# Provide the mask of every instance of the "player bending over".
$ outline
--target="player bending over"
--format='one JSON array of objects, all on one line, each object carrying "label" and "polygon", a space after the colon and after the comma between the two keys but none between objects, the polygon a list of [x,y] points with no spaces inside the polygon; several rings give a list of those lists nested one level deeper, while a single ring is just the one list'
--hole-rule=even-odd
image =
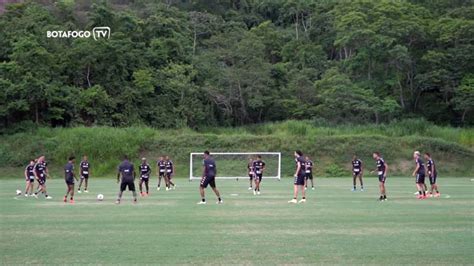
[{"label": "player bending over", "polygon": [[81,187],[84,181],[85,185],[84,190],[84,192],[88,193],[88,179],[90,175],[90,164],[86,155],[85,156],[84,154],[83,159],[80,163],[80,170],[81,172],[80,179],[81,177],[78,189],[78,193],[81,193]]},{"label": "player bending over", "polygon": [[164,179],[166,188],[168,188],[168,182],[166,176],[166,163],[163,156],[160,156],[158,161],[157,162],[157,171],[158,181],[157,190],[158,192],[161,188],[160,189],[161,184],[161,180]]},{"label": "player bending over", "polygon": [[123,162],[118,166],[117,181],[118,184],[120,180],[120,190],[118,194],[118,197],[116,201],[116,204],[120,204],[123,192],[128,187],[129,191],[132,191],[133,197],[133,202],[137,204],[137,193],[136,193],[134,181],[136,176],[136,173],[134,169],[134,165],[128,160],[128,156],[125,155]]},{"label": "player bending over", "polygon": [[[299,150],[298,150],[294,152],[294,153],[296,164],[296,170],[294,176],[294,196],[292,200],[288,201],[288,203],[303,203],[306,202],[304,186],[305,184],[305,161],[303,155],[303,153]],[[298,202],[297,199],[298,194],[298,190],[300,190],[302,195],[302,199]]]},{"label": "player bending over", "polygon": [[252,184],[254,175],[255,174],[253,168],[253,160],[250,156],[247,167],[248,171],[249,181],[249,186],[248,190],[252,190],[253,188],[253,182]]},{"label": "player bending over", "polygon": [[205,194],[205,190],[204,190],[209,184],[216,195],[218,199],[217,204],[222,204],[223,200],[221,199],[220,194],[217,188],[216,189],[215,179],[217,172],[217,170],[216,165],[214,160],[210,155],[209,151],[205,151],[204,153],[203,170],[202,178],[200,184],[200,188],[199,186],[200,191],[201,201],[197,204],[206,204]]},{"label": "player bending over", "polygon": [[381,156],[379,152],[374,152],[373,155],[374,160],[376,160],[376,170],[371,171],[372,174],[375,171],[377,171],[379,182],[380,196],[379,200],[382,201],[386,201],[387,199],[386,194],[385,183],[387,176],[388,166],[384,160]]},{"label": "player bending over", "polygon": [[78,180],[74,172],[74,162],[75,158],[76,157],[73,156],[69,157],[68,162],[65,166],[64,169],[65,177],[65,181],[67,188],[67,190],[63,200],[65,202],[67,202],[68,194],[70,197],[70,203],[74,203],[74,189],[75,191],[74,184],[74,178],[77,182]]},{"label": "player bending over", "polygon": [[[139,186],[140,190],[140,194],[143,198],[143,196],[148,196],[149,194],[149,178],[152,171],[151,167],[150,166],[147,162],[146,158],[142,158],[142,162],[140,166],[139,165],[140,177]],[[142,184],[145,183],[146,193],[142,191]]]},{"label": "player bending over", "polygon": [[48,175],[48,170],[45,161],[45,156],[42,156],[38,158],[37,162],[34,167],[34,171],[35,177],[39,185],[38,186],[38,190],[34,193],[34,197],[38,198],[37,197],[38,193],[41,192],[44,194],[46,199],[51,199],[53,198],[48,195],[46,188],[46,178]]},{"label": "player bending over", "polygon": [[420,199],[425,199],[426,197],[425,186],[426,188],[425,181],[425,168],[423,160],[419,157],[421,157],[419,151],[415,151],[413,155],[415,162],[416,167],[412,174],[415,178],[416,185],[418,190],[418,194],[417,198]]},{"label": "player bending over", "polygon": [[305,158],[305,189],[306,189],[308,184],[308,180],[312,181],[311,182],[311,186],[313,191],[315,188],[314,189],[313,176],[313,163],[307,155]]},{"label": "player bending over", "polygon": [[264,169],[265,171],[265,162],[262,160],[261,155],[257,155],[257,157],[255,161],[253,163],[254,176],[255,188],[253,193],[255,194],[253,195],[260,195],[260,184],[262,180]]},{"label": "player bending over", "polygon": [[176,186],[172,181],[172,178],[175,172],[175,168],[173,163],[167,155],[165,158],[166,170],[167,188],[166,190],[170,190],[172,186],[173,190],[174,188],[175,190]]},{"label": "player bending over", "polygon": [[440,193],[438,189],[438,186],[436,182],[437,176],[437,172],[436,168],[435,163],[431,157],[430,153],[425,153],[424,155],[425,159],[427,162],[427,170],[431,187],[430,192],[430,197],[433,197],[433,192],[436,191],[435,197],[440,197]]},{"label": "player bending over", "polygon": [[352,191],[356,191],[356,183],[357,179],[359,179],[361,190],[362,191],[364,191],[363,186],[363,178],[362,180],[363,174],[363,164],[361,160],[356,157],[358,156],[354,155],[353,154],[352,165],[352,169],[353,183],[353,187]]},{"label": "player bending over", "polygon": [[25,197],[32,196],[34,187],[35,176],[34,172],[35,160],[30,160],[29,164],[25,167],[24,175],[25,177],[26,182],[25,193]]}]

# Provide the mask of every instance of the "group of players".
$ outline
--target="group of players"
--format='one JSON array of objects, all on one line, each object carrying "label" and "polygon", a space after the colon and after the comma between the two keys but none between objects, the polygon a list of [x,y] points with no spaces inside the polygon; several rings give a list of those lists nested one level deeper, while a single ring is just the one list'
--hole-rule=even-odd
[{"label": "group of players", "polygon": [[[428,197],[439,197],[440,193],[436,184],[437,174],[436,166],[429,153],[425,153],[424,157],[427,162],[426,167],[419,151],[415,151],[413,155],[416,165],[413,172],[418,192],[416,193],[419,199],[424,199]],[[304,156],[300,149],[294,152],[296,167],[294,178],[294,197],[288,203],[306,203],[305,191],[310,180],[312,189],[314,190],[313,173],[313,162],[308,156]],[[37,159],[31,160],[25,169],[26,186],[25,191],[25,197],[32,196],[37,198],[39,193],[43,193],[46,199],[51,199],[47,192],[46,185],[46,179],[49,175],[45,157],[41,156]],[[134,165],[129,160],[126,155],[117,170],[117,182],[121,184],[116,203],[120,203],[123,192],[127,189],[133,193],[133,201],[137,203],[137,196],[134,182],[136,177]],[[206,203],[204,190],[209,184],[218,198],[218,203],[223,203],[215,183],[217,171],[216,163],[208,151],[204,151],[203,172],[200,184],[201,204]],[[247,166],[249,178],[249,190],[253,190],[254,195],[260,195],[261,184],[266,164],[258,154],[255,158],[249,158]],[[168,156],[161,156],[157,162],[157,171],[158,181],[157,190],[160,190],[162,179],[164,179],[166,190],[175,189],[176,185],[172,181],[175,171],[175,166]],[[388,165],[378,152],[374,152],[372,155],[377,167],[370,173],[377,172],[379,183],[380,194],[379,201],[387,201],[385,185],[388,169]],[[71,156],[64,168],[67,190],[63,201],[74,203],[74,180],[79,181],[75,174],[74,167],[75,158]],[[139,168],[139,187],[141,197],[149,196],[149,182],[152,172],[152,168],[148,163],[146,158],[142,158]],[[361,192],[363,189],[363,175],[364,171],[363,162],[354,154],[352,161],[353,186],[352,191],[356,191],[356,181],[359,180]],[[90,165],[87,156],[83,156],[80,166],[80,181],[77,193],[81,193],[81,185],[85,183],[84,192],[88,193],[88,181],[90,173]],[[427,174],[431,185],[429,192],[424,180]],[[35,179],[38,183],[37,190],[33,193]],[[298,193],[301,192],[301,200],[297,201]]]}]

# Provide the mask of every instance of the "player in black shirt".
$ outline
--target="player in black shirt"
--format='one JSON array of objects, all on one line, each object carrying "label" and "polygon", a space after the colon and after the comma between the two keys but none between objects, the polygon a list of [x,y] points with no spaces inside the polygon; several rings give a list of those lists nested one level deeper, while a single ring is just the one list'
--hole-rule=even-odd
[{"label": "player in black shirt", "polygon": [[78,193],[81,193],[81,187],[84,180],[85,183],[84,192],[88,193],[88,179],[90,175],[90,164],[86,155],[85,156],[84,154],[83,159],[80,163],[80,181],[78,189]]},{"label": "player in black shirt", "polygon": [[[292,200],[288,201],[288,203],[303,203],[306,202],[304,186],[305,184],[305,165],[306,161],[304,160],[303,153],[299,150],[298,150],[294,152],[294,153],[296,165],[296,170],[294,176],[294,196]],[[297,199],[298,194],[298,190],[300,190],[302,195],[302,199],[298,202]]]},{"label": "player in black shirt", "polygon": [[69,157],[68,162],[65,166],[64,168],[65,178],[65,182],[67,186],[67,191],[64,197],[63,202],[67,202],[68,195],[70,195],[70,203],[74,203],[74,178],[77,182],[78,180],[74,172],[74,162],[75,158],[76,157],[73,156]]},{"label": "player in black shirt", "polygon": [[166,161],[165,161],[163,156],[161,156],[157,162],[157,169],[158,183],[157,188],[158,192],[160,190],[161,180],[164,179],[165,181],[166,188],[168,188],[168,184],[166,176]]},{"label": "player in black shirt", "polygon": [[315,188],[314,189],[313,176],[313,163],[307,155],[305,158],[305,190],[307,187],[308,180],[312,181],[311,182],[311,186],[313,191]]},{"label": "player in black shirt", "polygon": [[252,183],[254,175],[255,174],[253,168],[253,158],[250,157],[248,163],[247,167],[249,179],[249,189],[247,190],[251,190],[253,189],[253,185]]},{"label": "player in black shirt", "polygon": [[431,188],[430,193],[430,197],[433,197],[433,192],[436,191],[435,197],[440,197],[440,193],[438,190],[438,186],[436,182],[437,178],[437,171],[436,166],[434,161],[429,153],[425,153],[424,156],[427,163],[426,168],[427,172],[430,182]]},{"label": "player in black shirt", "polygon": [[210,155],[209,151],[205,151],[204,154],[203,167],[203,171],[202,178],[200,184],[200,191],[201,201],[197,203],[200,204],[206,204],[205,195],[205,190],[204,190],[209,184],[218,198],[217,204],[222,204],[223,200],[221,199],[220,194],[216,187],[215,180],[215,179],[217,172],[216,164],[214,160]]},{"label": "player in black shirt", "polygon": [[353,154],[352,165],[353,184],[353,188],[352,191],[356,191],[356,181],[358,177],[360,183],[361,191],[364,191],[363,186],[363,179],[362,181],[363,173],[363,164],[361,160],[356,157],[358,156],[354,155]]},{"label": "player in black shirt", "polygon": [[34,197],[38,198],[37,197],[38,193],[41,192],[44,194],[46,199],[51,199],[53,198],[48,195],[46,188],[46,179],[48,175],[49,177],[47,166],[45,160],[45,156],[42,156],[38,158],[37,162],[34,167],[34,171],[35,177],[39,184],[38,189],[34,194]]},{"label": "player in black shirt", "polygon": [[255,161],[253,161],[254,179],[255,184],[254,195],[260,195],[260,184],[262,180],[264,169],[265,171],[265,162],[262,160],[261,155],[257,155],[257,157]]},{"label": "player in black shirt", "polygon": [[24,174],[26,182],[25,193],[24,192],[25,197],[31,196],[33,195],[34,184],[35,178],[34,172],[35,160],[30,160],[29,164],[28,164],[25,168]]},{"label": "player in black shirt", "polygon": [[123,162],[118,166],[117,181],[118,184],[120,180],[120,189],[116,203],[116,204],[120,204],[123,192],[128,187],[129,191],[132,191],[133,197],[133,202],[136,203],[137,201],[137,194],[135,190],[135,186],[134,182],[136,175],[135,168],[134,170],[134,165],[128,160],[128,156],[124,156]]},{"label": "player in black shirt", "polygon": [[172,178],[175,172],[175,167],[173,163],[168,156],[165,157],[166,170],[167,188],[166,190],[170,190],[171,188],[175,189],[176,187],[176,185],[172,182]]},{"label": "player in black shirt", "polygon": [[386,194],[385,183],[387,176],[388,166],[384,160],[381,156],[379,152],[374,152],[373,155],[374,160],[376,160],[376,163],[377,169],[370,172],[372,173],[375,171],[377,171],[378,176],[379,180],[380,197],[379,200],[382,201],[386,201],[387,199]]},{"label": "player in black shirt", "polygon": [[416,166],[414,171],[412,174],[415,178],[416,185],[418,190],[418,199],[424,199],[426,198],[425,185],[425,167],[420,155],[420,153],[421,152],[415,151],[413,155],[414,161],[415,159],[415,164]]},{"label": "player in black shirt", "polygon": [[[151,167],[150,166],[147,162],[146,158],[142,158],[142,162],[140,166],[139,167],[140,177],[139,186],[140,190],[140,194],[143,198],[143,196],[148,196],[149,194],[149,178],[152,171]],[[142,184],[145,183],[146,193],[142,191]]]}]

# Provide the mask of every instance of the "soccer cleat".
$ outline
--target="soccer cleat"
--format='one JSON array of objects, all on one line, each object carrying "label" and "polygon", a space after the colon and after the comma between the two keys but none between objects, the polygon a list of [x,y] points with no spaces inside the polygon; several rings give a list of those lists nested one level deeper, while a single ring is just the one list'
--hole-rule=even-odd
[{"label": "soccer cleat", "polygon": [[173,188],[171,189],[175,190],[176,189],[176,185],[173,185]]},{"label": "soccer cleat", "polygon": [[425,197],[424,196],[420,194],[420,195],[417,196],[417,199],[424,199]]},{"label": "soccer cleat", "polygon": [[302,199],[297,203],[305,203],[306,201],[306,199]]},{"label": "soccer cleat", "polygon": [[33,194],[32,196],[36,198],[37,200],[38,198],[37,194]]},{"label": "soccer cleat", "polygon": [[76,202],[73,200],[74,199],[70,200],[70,204],[74,204]]},{"label": "soccer cleat", "polygon": [[253,189],[253,194],[256,195],[258,193],[254,190]]},{"label": "soccer cleat", "polygon": [[312,187],[312,190],[315,190],[315,187]]},{"label": "soccer cleat", "polygon": [[435,194],[435,198],[436,196],[437,198],[441,196],[441,194],[439,192]]},{"label": "soccer cleat", "polygon": [[357,190],[354,188],[352,188],[351,191],[354,192]]},{"label": "soccer cleat", "polygon": [[120,200],[116,200],[115,204],[120,204]]},{"label": "soccer cleat", "polygon": [[288,203],[297,203],[299,202],[295,199],[291,199],[293,200],[288,201]]},{"label": "soccer cleat", "polygon": [[136,204],[137,204],[137,199],[135,199],[137,198],[133,199],[133,203]]},{"label": "soccer cleat", "polygon": [[247,189],[249,190],[252,190],[253,188],[251,186]]},{"label": "soccer cleat", "polygon": [[144,197],[144,193],[142,192],[140,192],[140,196],[143,197]]},{"label": "soccer cleat", "polygon": [[166,189],[166,191],[169,191],[170,190],[167,186]]},{"label": "soccer cleat", "polygon": [[157,191],[160,191],[161,188],[159,187],[157,187]]},{"label": "soccer cleat", "polygon": [[67,201],[67,197],[64,197],[63,201],[66,203]]},{"label": "soccer cleat", "polygon": [[28,194],[24,194],[25,197],[28,197]]},{"label": "soccer cleat", "polygon": [[203,205],[207,203],[206,201],[201,201],[196,204],[200,205]]},{"label": "soccer cleat", "polygon": [[50,196],[46,196],[46,199],[52,199],[52,197]]},{"label": "soccer cleat", "polygon": [[415,195],[419,195],[419,192],[418,191],[413,194]]},{"label": "soccer cleat", "polygon": [[145,196],[148,197],[149,195],[148,191],[147,193],[146,191]]},{"label": "soccer cleat", "polygon": [[363,192],[364,190],[365,189],[361,188],[360,191]]},{"label": "soccer cleat", "polygon": [[81,194],[83,192],[80,190],[78,190],[77,193]]},{"label": "soccer cleat", "polygon": [[257,191],[257,195],[260,195],[260,191]]},{"label": "soccer cleat", "polygon": [[220,200],[215,203],[217,204],[223,204],[223,200]]},{"label": "soccer cleat", "polygon": [[305,187],[304,190],[307,190],[307,187]]},{"label": "soccer cleat", "polygon": [[83,191],[86,193],[90,193],[89,192],[87,189]]}]

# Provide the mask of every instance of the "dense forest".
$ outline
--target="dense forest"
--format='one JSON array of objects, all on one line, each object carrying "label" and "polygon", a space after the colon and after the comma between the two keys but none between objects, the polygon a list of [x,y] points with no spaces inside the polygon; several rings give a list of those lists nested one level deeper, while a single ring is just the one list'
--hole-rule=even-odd
[{"label": "dense forest", "polygon": [[[470,0],[325,1],[295,0],[183,0],[177,1],[112,0],[108,1],[74,0],[42,1],[11,3],[0,17],[0,132],[12,132],[38,126],[122,126],[143,125],[159,128],[233,126],[291,119],[302,119],[325,125],[348,123],[385,123],[404,118],[421,117],[438,124],[461,126],[474,125],[474,7]],[[97,26],[111,27],[110,39],[74,38],[47,38],[46,31],[89,30]]]}]

